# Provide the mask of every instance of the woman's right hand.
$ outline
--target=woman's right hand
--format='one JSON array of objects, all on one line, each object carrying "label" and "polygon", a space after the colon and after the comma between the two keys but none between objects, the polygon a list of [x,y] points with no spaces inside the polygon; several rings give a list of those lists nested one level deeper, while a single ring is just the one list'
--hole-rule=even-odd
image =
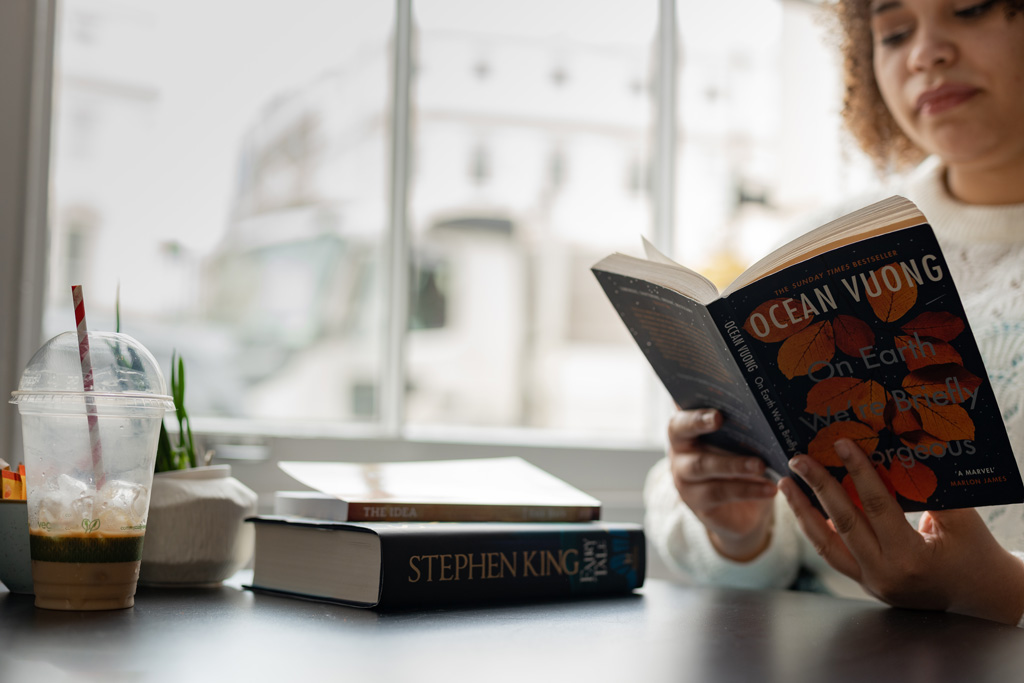
[{"label": "woman's right hand", "polygon": [[776,485],[765,477],[765,465],[759,458],[734,454],[701,442],[699,436],[719,430],[723,419],[718,410],[678,410],[669,422],[669,457],[674,484],[684,502],[707,528],[711,542],[720,554],[735,561],[749,561],[759,556],[769,544],[773,521],[773,499],[777,491]]}]

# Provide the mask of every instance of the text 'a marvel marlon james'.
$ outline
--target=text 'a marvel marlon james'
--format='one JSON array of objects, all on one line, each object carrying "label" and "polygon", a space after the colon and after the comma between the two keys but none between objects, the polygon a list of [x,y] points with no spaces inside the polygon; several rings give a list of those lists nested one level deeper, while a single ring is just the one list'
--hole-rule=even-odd
[{"label": "text 'a marvel marlon james'", "polygon": [[592,268],[607,296],[677,405],[683,408],[718,408],[725,416],[723,428],[705,439],[732,452],[760,455],[774,473],[786,473],[790,457],[805,452],[821,462],[855,496],[855,490],[833,446],[839,438],[851,438],[870,456],[884,483],[907,511],[969,507],[1024,502],[1024,486],[991,385],[957,290],[931,226],[912,201],[893,196],[828,223],[779,248],[749,268],[721,293],[705,277],[666,258],[645,241],[647,259],[613,253]]}]

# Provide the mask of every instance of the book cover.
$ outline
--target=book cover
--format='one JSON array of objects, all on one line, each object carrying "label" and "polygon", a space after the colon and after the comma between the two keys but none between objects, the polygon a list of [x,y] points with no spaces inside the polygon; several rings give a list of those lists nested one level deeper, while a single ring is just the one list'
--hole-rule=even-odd
[{"label": "book cover", "polygon": [[855,490],[833,448],[836,438],[851,438],[870,456],[883,480],[907,511],[1015,503],[1024,501],[1024,487],[987,374],[954,283],[930,226],[922,221],[855,240],[845,239],[833,248],[820,248],[716,298],[701,302],[670,288],[595,267],[596,276],[675,401],[683,408],[716,407],[726,415],[726,426],[709,440],[733,451],[760,455],[774,471],[785,474],[787,458],[804,451],[819,461],[853,494]]},{"label": "book cover", "polygon": [[567,524],[489,523],[371,523],[323,522],[260,515],[249,520],[256,525],[256,548],[252,588],[302,598],[373,608],[405,608],[432,605],[449,605],[486,600],[561,599],[631,592],[643,584],[646,564],[643,528],[636,524],[595,522]]},{"label": "book cover", "polygon": [[334,462],[281,462],[281,469],[298,481],[324,495],[305,495],[282,492],[275,500],[275,512],[340,521],[443,521],[576,522],[598,520],[601,512],[600,501],[519,457],[501,457],[422,461],[366,463]]}]

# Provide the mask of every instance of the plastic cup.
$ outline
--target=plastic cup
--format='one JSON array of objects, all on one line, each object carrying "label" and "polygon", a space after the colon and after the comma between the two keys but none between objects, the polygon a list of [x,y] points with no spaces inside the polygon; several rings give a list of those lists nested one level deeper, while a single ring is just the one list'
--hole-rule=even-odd
[{"label": "plastic cup", "polygon": [[[155,359],[140,343],[126,334],[88,333],[94,377],[93,391],[84,392],[78,340],[74,332],[66,332],[46,342],[30,361],[10,402],[18,405],[22,423],[32,575],[37,607],[62,610],[105,610],[131,607],[134,603],[160,427],[166,410],[174,407]],[[100,450],[98,458],[94,444],[97,434]]]}]

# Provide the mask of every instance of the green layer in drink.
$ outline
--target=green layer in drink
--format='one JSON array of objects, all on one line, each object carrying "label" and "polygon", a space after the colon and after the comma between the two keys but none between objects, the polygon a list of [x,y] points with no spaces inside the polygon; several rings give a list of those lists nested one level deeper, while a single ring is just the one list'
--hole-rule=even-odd
[{"label": "green layer in drink", "polygon": [[38,561],[95,563],[102,562],[132,562],[141,560],[144,535],[108,535],[86,534],[49,535],[30,533],[30,550],[31,558]]}]

